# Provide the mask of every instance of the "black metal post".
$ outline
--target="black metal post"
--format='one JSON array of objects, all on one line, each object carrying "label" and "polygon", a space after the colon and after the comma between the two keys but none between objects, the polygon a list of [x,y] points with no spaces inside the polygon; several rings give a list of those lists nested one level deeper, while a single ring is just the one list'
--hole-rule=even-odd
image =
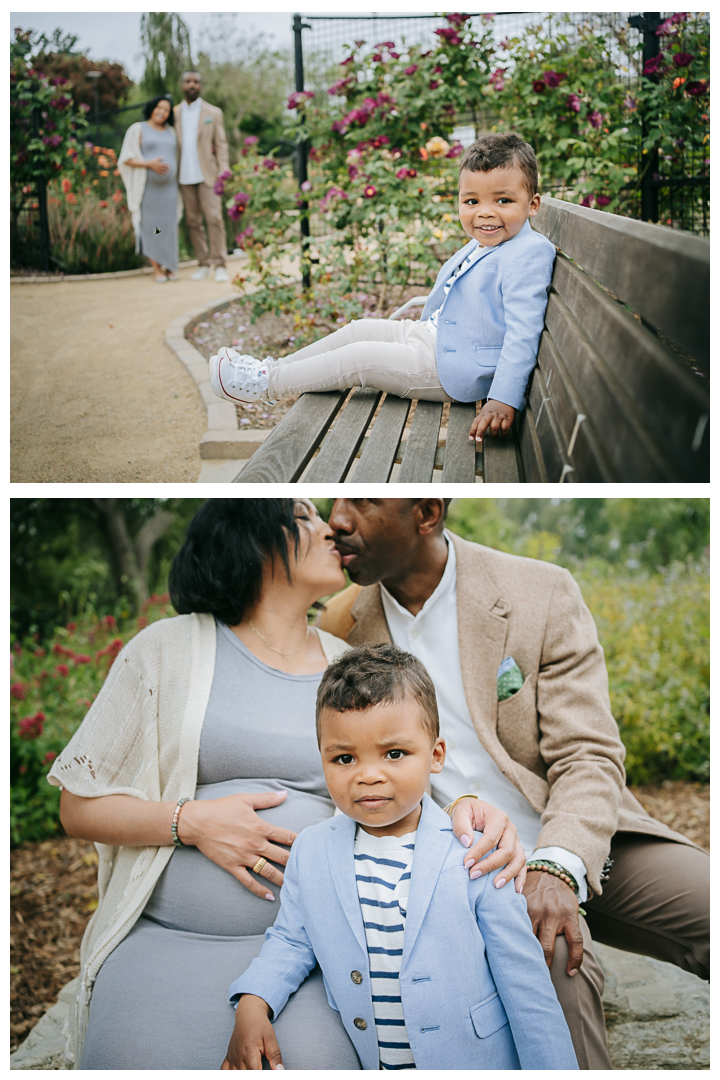
[{"label": "black metal post", "polygon": [[[303,199],[300,204],[301,262],[302,279],[303,289],[307,290],[310,286],[310,255],[309,251],[310,233],[310,227],[307,201]],[[303,23],[301,15],[295,14],[293,18],[293,25],[295,52],[295,86],[296,92],[304,92],[304,74],[302,40],[302,30],[310,27]],[[307,168],[308,156],[307,146],[304,129],[305,117],[301,113],[301,130],[296,146],[297,177],[300,190],[308,178]]]},{"label": "black metal post", "polygon": [[[39,178],[35,181],[38,203],[40,234],[40,254],[41,268],[45,273],[50,271],[50,249],[49,228],[47,211],[46,182],[44,178]],[[36,107],[33,111],[33,132],[35,137],[39,137],[40,123],[40,112]]]},{"label": "black metal post", "polygon": [[[641,220],[657,223],[659,215],[658,185],[655,178],[659,170],[659,162],[658,151],[656,147],[642,155],[640,163],[641,177]],[[659,42],[656,32],[662,21],[660,13],[644,13],[630,18],[629,25],[643,33],[643,70],[647,61],[657,56],[660,50]],[[642,115],[642,138],[645,139],[648,127],[645,115]],[[654,74],[640,76],[655,83],[659,81],[658,76]]]}]

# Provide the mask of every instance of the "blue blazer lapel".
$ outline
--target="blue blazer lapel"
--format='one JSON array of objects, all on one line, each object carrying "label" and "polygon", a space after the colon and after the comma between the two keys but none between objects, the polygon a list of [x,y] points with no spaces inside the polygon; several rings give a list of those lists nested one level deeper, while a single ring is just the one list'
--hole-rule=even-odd
[{"label": "blue blazer lapel", "polygon": [[406,966],[419,933],[435,889],[436,882],[453,839],[451,820],[433,801],[429,795],[423,797],[423,809],[418,829],[413,858],[410,889],[408,899],[408,912],[405,930],[402,969]]},{"label": "blue blazer lapel", "polygon": [[361,948],[366,951],[366,941],[362,915],[355,876],[354,841],[356,822],[344,815],[338,815],[333,821],[333,827],[326,838],[326,846],[328,861],[334,886],[341,906],[351,928]]}]

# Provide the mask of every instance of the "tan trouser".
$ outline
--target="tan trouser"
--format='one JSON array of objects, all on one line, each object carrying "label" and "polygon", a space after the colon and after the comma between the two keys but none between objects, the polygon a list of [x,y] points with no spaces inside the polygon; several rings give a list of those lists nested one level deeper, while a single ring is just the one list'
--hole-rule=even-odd
[{"label": "tan trouser", "polygon": [[578,974],[571,978],[566,975],[568,951],[564,936],[558,937],[550,973],[571,1034],[580,1070],[611,1069],[606,1046],[602,998],[604,976],[592,948],[592,940],[629,952],[647,956],[671,963],[704,979],[709,979],[709,858],[702,850],[637,834],[617,834],[613,841],[610,856],[615,861],[601,895],[583,904],[588,919],[580,919],[584,942],[584,959]]},{"label": "tan trouser", "polygon": [[271,398],[314,391],[340,390],[360,386],[370,386],[393,395],[432,401],[451,401],[439,382],[435,357],[435,337],[421,324],[413,320],[364,319],[352,322],[326,337],[282,359],[269,370],[268,393]]},{"label": "tan trouser", "polygon": [[[226,255],[226,237],[222,214],[221,197],[215,194],[211,186],[203,183],[188,185],[180,184],[186,218],[194,250],[200,265],[209,265],[224,266]],[[210,245],[210,253],[209,257],[203,222],[203,216],[207,227]]]}]

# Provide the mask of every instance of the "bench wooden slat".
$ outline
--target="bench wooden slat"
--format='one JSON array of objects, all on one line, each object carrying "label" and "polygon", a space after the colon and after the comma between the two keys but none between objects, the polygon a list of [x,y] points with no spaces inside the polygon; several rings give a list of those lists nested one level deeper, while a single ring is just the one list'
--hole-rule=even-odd
[{"label": "bench wooden slat", "polygon": [[366,432],[383,392],[368,388],[355,391],[338,418],[333,428],[325,438],[319,453],[310,466],[303,479],[302,483],[331,482],[342,482],[347,474]]},{"label": "bench wooden slat", "polygon": [[418,401],[400,471],[398,478],[398,483],[410,483],[414,482],[427,483],[432,481],[438,437],[442,416],[442,402]]},{"label": "bench wooden slat", "polygon": [[524,482],[524,477],[520,470],[515,442],[515,431],[513,427],[509,435],[494,438],[486,434],[483,440],[483,483],[517,483]]},{"label": "bench wooden slat", "polygon": [[563,473],[563,466],[569,463],[563,451],[563,442],[551,400],[541,372],[537,367],[531,376],[528,392],[528,403],[526,409],[518,416],[518,433],[527,482],[558,482]]},{"label": "bench wooden slat", "polygon": [[710,281],[710,246],[707,240],[683,232],[582,207],[543,195],[539,213],[533,221],[533,227],[579,264],[583,269],[704,365],[708,364],[710,347],[708,310]]},{"label": "bench wooden slat", "polygon": [[372,430],[367,438],[358,465],[348,483],[384,483],[388,481],[393,467],[411,404],[410,400],[388,395],[382,405]]},{"label": "bench wooden slat", "polygon": [[249,462],[233,483],[271,483],[294,482],[299,478],[343,403],[349,391],[335,391],[303,395],[283,418],[269,439],[253,455]]},{"label": "bench wooden slat", "polygon": [[702,480],[707,478],[707,447],[692,449],[700,420],[709,414],[709,387],[700,377],[685,369],[645,327],[568,260],[558,256],[546,322],[582,401],[591,403],[596,429],[614,431],[613,443],[608,445],[608,456],[626,481]]},{"label": "bench wooden slat", "polygon": [[[550,334],[546,330],[541,338],[538,360],[539,367],[543,377],[560,436],[560,443],[566,475],[563,481],[602,482],[622,481],[623,477],[617,475],[606,456],[603,442],[594,425],[592,416],[579,396],[564,362]],[[549,476],[550,482],[560,482],[561,477]],[[567,468],[573,468],[574,474],[567,474]]]},{"label": "bench wooden slat", "polygon": [[469,440],[469,430],[476,413],[476,404],[453,403],[450,408],[442,475],[442,483],[475,483],[475,444]]}]

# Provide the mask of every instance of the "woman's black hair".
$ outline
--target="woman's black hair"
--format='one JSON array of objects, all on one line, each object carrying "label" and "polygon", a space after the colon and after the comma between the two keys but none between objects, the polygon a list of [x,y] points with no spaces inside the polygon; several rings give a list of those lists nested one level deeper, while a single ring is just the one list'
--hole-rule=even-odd
[{"label": "woman's black hair", "polygon": [[166,123],[174,127],[174,120],[173,101],[172,96],[168,94],[164,94],[153,98],[145,104],[143,111],[144,120],[149,120],[156,106],[162,101],[168,101],[170,105],[170,112],[168,117]]},{"label": "woman's black hair", "polygon": [[279,558],[290,582],[289,537],[294,539],[294,556],[298,554],[300,534],[294,515],[294,499],[239,498],[235,499],[210,499],[200,509],[191,521],[183,544],[174,559],[169,576],[169,592],[173,606],[179,614],[210,613],[229,625],[236,625],[260,598],[263,566],[268,559]]}]

